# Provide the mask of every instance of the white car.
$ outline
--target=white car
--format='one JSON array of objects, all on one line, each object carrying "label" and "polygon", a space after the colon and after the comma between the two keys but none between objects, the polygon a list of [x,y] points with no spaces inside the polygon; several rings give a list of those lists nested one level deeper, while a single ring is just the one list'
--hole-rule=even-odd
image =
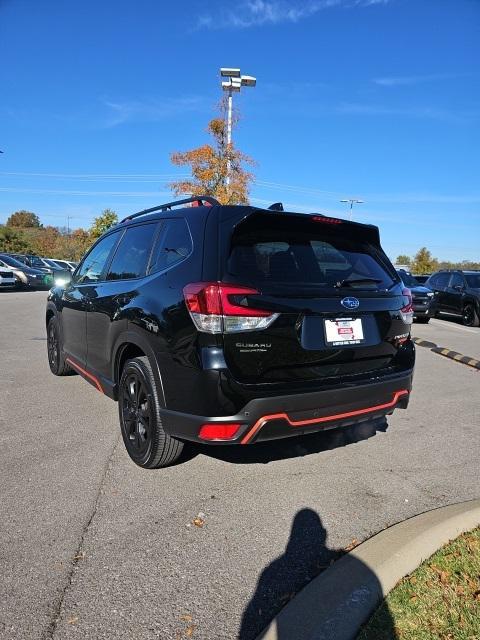
[{"label": "white car", "polygon": [[0,265],[0,289],[11,289],[16,287],[16,280],[14,272],[10,269],[4,266]]}]

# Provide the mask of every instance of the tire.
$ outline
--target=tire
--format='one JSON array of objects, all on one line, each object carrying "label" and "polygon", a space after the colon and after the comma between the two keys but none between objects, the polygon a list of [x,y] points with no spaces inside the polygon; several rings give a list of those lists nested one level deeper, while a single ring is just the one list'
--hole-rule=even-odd
[{"label": "tire", "polygon": [[463,325],[471,327],[476,327],[480,326],[480,319],[478,314],[473,303],[466,303],[463,309],[462,316]]},{"label": "tire", "polygon": [[418,323],[425,324],[429,323],[430,319],[430,317],[419,317],[421,318],[417,318],[416,321]]},{"label": "tire", "polygon": [[57,376],[64,376],[72,373],[72,369],[66,364],[62,346],[57,318],[54,315],[49,321],[47,327],[47,350],[49,366],[52,373]]},{"label": "tire", "polygon": [[127,452],[132,460],[139,466],[146,469],[154,469],[169,466],[180,458],[184,446],[183,442],[167,434],[163,428],[160,415],[160,407],[155,380],[148,358],[144,356],[128,360],[124,365],[120,381],[118,395],[119,417],[122,435]]}]

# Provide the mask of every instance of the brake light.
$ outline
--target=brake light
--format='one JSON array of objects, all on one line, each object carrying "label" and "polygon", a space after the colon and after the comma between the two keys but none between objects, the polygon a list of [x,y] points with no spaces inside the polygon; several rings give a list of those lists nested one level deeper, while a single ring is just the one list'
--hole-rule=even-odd
[{"label": "brake light", "polygon": [[242,423],[208,423],[202,425],[199,432],[199,438],[206,440],[230,440],[236,435]]},{"label": "brake light", "polygon": [[186,305],[197,328],[201,331],[211,333],[229,333],[262,329],[267,328],[279,315],[269,311],[253,308],[248,306],[247,296],[259,294],[258,290],[248,287],[217,282],[200,282],[186,285],[183,290]]},{"label": "brake light", "polygon": [[327,224],[342,224],[342,220],[325,216],[313,216],[312,219],[313,221],[320,222]]},{"label": "brake light", "polygon": [[404,306],[400,309],[400,313],[403,321],[407,324],[412,324],[413,320],[413,316],[412,295],[410,289],[405,288],[401,291],[404,298]]}]

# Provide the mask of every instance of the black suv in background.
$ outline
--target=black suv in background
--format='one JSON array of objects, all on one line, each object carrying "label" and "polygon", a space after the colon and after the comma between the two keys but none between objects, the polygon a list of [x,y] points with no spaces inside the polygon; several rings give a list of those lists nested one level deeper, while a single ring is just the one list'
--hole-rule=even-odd
[{"label": "black suv in background", "polygon": [[411,296],[381,248],[378,228],[330,217],[258,209],[251,206],[222,206],[211,197],[197,197],[153,208],[130,216],[104,234],[83,258],[68,285],[50,290],[46,312],[49,366],[56,376],[75,370],[100,391],[118,401],[121,430],[128,453],[137,464],[146,468],[163,467],[179,458],[185,441],[242,445],[346,425],[382,416],[409,405],[415,355],[410,333],[412,318]]},{"label": "black suv in background", "polygon": [[461,317],[465,326],[476,327],[480,326],[480,271],[443,270],[433,274],[427,281],[426,286],[432,289],[435,293],[438,312],[446,313]]},{"label": "black suv in background", "polygon": [[435,317],[436,311],[436,300],[434,292],[427,286],[419,283],[416,278],[402,269],[398,269],[397,272],[405,285],[410,289],[412,296],[412,301],[414,320],[421,323],[428,323],[431,317]]}]

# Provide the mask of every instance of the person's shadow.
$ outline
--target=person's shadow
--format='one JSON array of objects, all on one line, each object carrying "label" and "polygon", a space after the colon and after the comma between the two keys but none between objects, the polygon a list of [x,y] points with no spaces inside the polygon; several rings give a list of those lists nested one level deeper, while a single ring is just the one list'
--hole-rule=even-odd
[{"label": "person's shadow", "polygon": [[[277,558],[263,570],[259,578],[255,592],[243,614],[238,639],[243,640],[254,640],[289,601],[316,576],[346,553],[342,550],[329,549],[326,543],[327,533],[317,513],[311,509],[305,508],[296,513],[284,555]],[[309,611],[317,611],[321,608],[328,611],[328,624],[323,629],[315,629],[315,638],[326,640],[336,640],[338,624],[346,617],[352,619],[361,616],[367,602],[380,603],[383,597],[381,585],[374,572],[358,559],[350,555],[349,560],[348,572],[359,576],[360,582],[355,585],[355,596],[345,600],[341,609],[337,611],[328,608],[328,597],[317,602],[314,592],[309,593],[305,592],[305,613],[300,622],[290,616],[280,615],[276,623],[276,636],[278,640],[291,640],[305,637],[307,640],[312,637],[312,621],[309,625]],[[365,636],[364,640],[393,640],[397,638],[391,616],[387,610],[382,612],[382,624],[381,635]]]}]

